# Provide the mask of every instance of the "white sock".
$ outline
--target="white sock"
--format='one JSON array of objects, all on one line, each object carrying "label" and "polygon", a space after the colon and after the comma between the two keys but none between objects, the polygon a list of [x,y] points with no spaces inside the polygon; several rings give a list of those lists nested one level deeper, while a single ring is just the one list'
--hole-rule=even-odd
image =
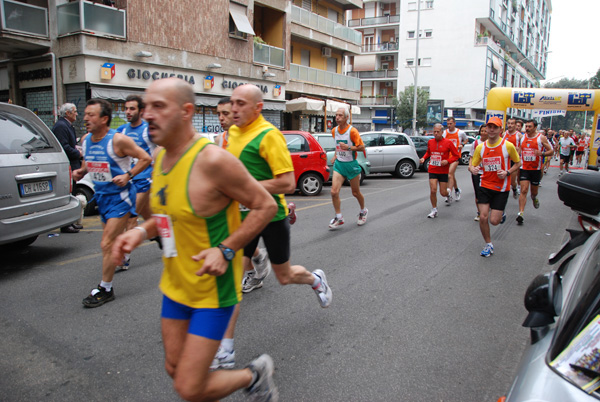
[{"label": "white sock", "polygon": [[364,213],[363,214],[367,212],[367,209],[365,208],[363,209],[362,210],[361,208],[360,213]]},{"label": "white sock", "polygon": [[110,292],[112,288],[112,282],[107,282],[101,281],[100,286],[106,290],[108,292]]},{"label": "white sock", "polygon": [[232,338],[223,338],[221,342],[221,347],[226,351],[230,352],[234,350],[234,339]]},{"label": "white sock", "polygon": [[321,278],[318,276],[314,274],[312,274],[314,278],[315,278],[313,283],[312,286],[313,289],[317,289],[321,284]]},{"label": "white sock", "polygon": [[432,208],[432,211],[437,212],[438,211],[437,208]]},{"label": "white sock", "polygon": [[340,214],[336,214],[336,216],[338,219],[342,219],[343,217],[341,213]]}]

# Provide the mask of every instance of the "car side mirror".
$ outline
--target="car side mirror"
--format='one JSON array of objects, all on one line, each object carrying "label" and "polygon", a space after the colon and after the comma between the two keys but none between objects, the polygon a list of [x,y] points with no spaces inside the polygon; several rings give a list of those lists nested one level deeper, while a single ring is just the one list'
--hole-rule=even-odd
[{"label": "car side mirror", "polygon": [[555,318],[560,314],[562,307],[562,286],[560,277],[556,271],[538,275],[530,284],[527,289],[524,300],[525,307],[529,313],[522,325],[525,327],[534,328],[545,327],[555,322]]}]

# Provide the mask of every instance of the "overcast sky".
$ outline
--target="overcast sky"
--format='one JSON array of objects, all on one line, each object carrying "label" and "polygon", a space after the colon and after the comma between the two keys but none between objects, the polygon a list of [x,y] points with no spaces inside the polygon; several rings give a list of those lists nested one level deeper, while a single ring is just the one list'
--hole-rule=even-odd
[{"label": "overcast sky", "polygon": [[600,67],[600,45],[597,41],[600,37],[594,29],[600,25],[600,0],[552,0],[552,8],[549,47],[548,61],[546,77],[548,82],[555,82],[564,76],[567,78],[586,79],[595,74]]}]

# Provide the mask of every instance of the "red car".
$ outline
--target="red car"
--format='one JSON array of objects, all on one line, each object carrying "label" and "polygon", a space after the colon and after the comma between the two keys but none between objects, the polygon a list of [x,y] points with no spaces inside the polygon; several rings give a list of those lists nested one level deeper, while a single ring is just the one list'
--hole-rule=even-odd
[{"label": "red car", "polygon": [[327,166],[327,156],[321,145],[317,141],[310,133],[303,131],[282,131],[286,139],[287,145],[290,152],[295,172],[295,177],[299,191],[304,195],[311,196],[316,196],[322,191],[323,183],[329,180],[330,172]]}]

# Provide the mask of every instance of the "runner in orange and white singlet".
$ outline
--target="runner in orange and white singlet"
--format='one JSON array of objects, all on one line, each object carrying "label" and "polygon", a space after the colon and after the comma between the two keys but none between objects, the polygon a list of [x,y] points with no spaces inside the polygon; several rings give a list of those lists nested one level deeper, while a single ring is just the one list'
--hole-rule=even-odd
[{"label": "runner in orange and white singlet", "polygon": [[578,146],[577,147],[575,154],[576,158],[576,162],[578,166],[581,166],[582,158],[585,152],[587,145],[586,137],[585,133],[581,133],[578,138],[577,142],[576,142]]},{"label": "runner in orange and white singlet", "polygon": [[[516,149],[513,144],[500,137],[502,130],[502,121],[497,117],[491,117],[486,124],[488,136],[488,141],[477,146],[468,169],[472,174],[476,174],[483,169],[478,197],[480,216],[479,224],[481,232],[486,244],[481,253],[482,257],[489,257],[495,252],[491,241],[490,228],[489,224],[496,225],[504,222],[505,218],[504,212],[510,189],[510,175],[520,168],[521,162]],[[510,166],[510,161],[514,162],[514,166]]]},{"label": "runner in orange and white singlet", "polygon": [[[456,147],[460,156],[462,153],[462,148],[465,143],[467,143],[467,137],[463,130],[456,129],[456,121],[454,117],[447,117],[447,130],[444,131],[443,138],[450,140]],[[457,160],[450,164],[448,175],[448,184],[449,194],[446,199],[446,203],[451,203],[453,195],[451,190],[454,189],[454,196],[456,201],[459,201],[461,196],[461,191],[456,180],[455,174],[459,161]]]},{"label": "runner in orange and white singlet", "polygon": [[[506,130],[503,134],[502,137],[513,144],[517,148],[520,141],[523,135],[517,128],[517,119],[513,117],[508,118],[506,125]],[[518,185],[518,169],[511,177],[511,185],[513,193],[513,198],[518,199],[519,192]],[[522,127],[522,121],[521,124]]]},{"label": "runner in orange and white singlet", "polygon": [[528,120],[525,125],[526,134],[521,137],[518,148],[520,151],[522,161],[522,165],[519,176],[520,176],[521,190],[519,198],[519,212],[516,219],[518,224],[522,225],[524,220],[523,216],[527,198],[527,194],[531,185],[531,197],[535,209],[539,208],[539,200],[537,199],[538,189],[542,176],[543,157],[546,156],[550,157],[554,152],[552,147],[544,134],[537,132],[537,122],[533,120]]}]

